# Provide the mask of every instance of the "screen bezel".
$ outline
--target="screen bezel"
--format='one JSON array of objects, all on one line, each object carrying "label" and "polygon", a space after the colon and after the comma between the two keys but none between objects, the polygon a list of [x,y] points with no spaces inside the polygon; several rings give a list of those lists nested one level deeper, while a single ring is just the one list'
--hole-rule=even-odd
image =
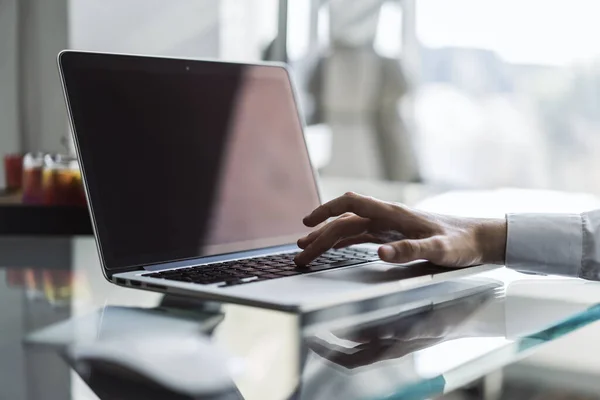
[{"label": "screen bezel", "polygon": [[[288,66],[280,63],[259,63],[255,64],[217,61],[204,59],[175,58],[155,56],[64,50],[58,54],[57,59],[58,67],[74,145],[78,158],[81,159],[81,153],[78,140],[78,134],[71,106],[71,100],[68,87],[69,71],[73,66],[89,65],[95,69],[118,69],[135,65],[135,69],[157,72],[171,72],[198,71],[204,66],[213,68],[217,66],[224,69],[249,67],[265,69],[277,68],[283,70],[290,86],[292,95],[292,101],[295,106],[304,144],[304,153],[311,170],[314,188],[317,198],[317,202],[321,204],[322,200],[316,172],[310,158],[304,130],[306,126],[298,99],[297,91]],[[80,165],[88,207],[100,260],[104,275],[108,278],[115,273],[142,269],[146,266],[191,260],[201,260],[202,258],[251,250],[260,250],[256,248],[243,248],[230,250],[226,253],[192,257],[180,259],[164,260],[140,265],[122,266],[116,266],[114,261],[104,250],[100,235],[106,234],[99,228],[94,210],[94,200],[90,194],[84,162],[80,162]],[[270,245],[266,248],[292,245],[294,243],[287,242]]]}]

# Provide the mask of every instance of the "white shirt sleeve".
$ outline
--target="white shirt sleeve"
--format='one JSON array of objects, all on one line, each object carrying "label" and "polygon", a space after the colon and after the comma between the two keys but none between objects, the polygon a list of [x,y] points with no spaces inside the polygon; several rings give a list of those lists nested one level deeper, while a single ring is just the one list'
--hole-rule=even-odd
[{"label": "white shirt sleeve", "polygon": [[562,275],[600,281],[600,209],[588,213],[578,214],[507,214],[507,225],[506,266],[519,271],[553,275]]}]

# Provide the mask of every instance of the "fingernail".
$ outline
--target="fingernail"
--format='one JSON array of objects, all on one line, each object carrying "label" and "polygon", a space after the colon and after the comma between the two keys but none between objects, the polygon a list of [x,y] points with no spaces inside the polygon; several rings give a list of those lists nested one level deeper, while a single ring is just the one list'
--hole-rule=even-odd
[{"label": "fingernail", "polygon": [[394,258],[396,254],[396,251],[394,247],[389,245],[384,245],[379,248],[379,254],[382,259],[387,259],[389,260]]}]

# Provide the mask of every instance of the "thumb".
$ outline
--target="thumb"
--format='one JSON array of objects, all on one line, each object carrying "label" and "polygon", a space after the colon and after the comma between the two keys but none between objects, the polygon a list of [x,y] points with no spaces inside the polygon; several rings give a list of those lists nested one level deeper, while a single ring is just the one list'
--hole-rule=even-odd
[{"label": "thumb", "polygon": [[430,238],[414,240],[408,239],[386,244],[380,247],[378,253],[380,257],[383,261],[395,263],[405,263],[422,259],[430,261],[434,261],[438,259],[443,248],[442,244],[439,238],[435,237],[430,237]]}]

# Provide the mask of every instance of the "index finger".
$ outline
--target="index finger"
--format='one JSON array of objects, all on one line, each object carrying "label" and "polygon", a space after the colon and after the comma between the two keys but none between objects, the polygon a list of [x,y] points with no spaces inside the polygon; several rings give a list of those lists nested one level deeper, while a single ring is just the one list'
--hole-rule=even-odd
[{"label": "index finger", "polygon": [[381,218],[386,218],[391,210],[392,205],[374,198],[360,195],[352,192],[349,192],[344,195],[328,202],[318,207],[302,220],[307,227],[313,227],[325,221],[329,218],[341,215],[345,213],[352,213],[364,218],[376,219]]}]

